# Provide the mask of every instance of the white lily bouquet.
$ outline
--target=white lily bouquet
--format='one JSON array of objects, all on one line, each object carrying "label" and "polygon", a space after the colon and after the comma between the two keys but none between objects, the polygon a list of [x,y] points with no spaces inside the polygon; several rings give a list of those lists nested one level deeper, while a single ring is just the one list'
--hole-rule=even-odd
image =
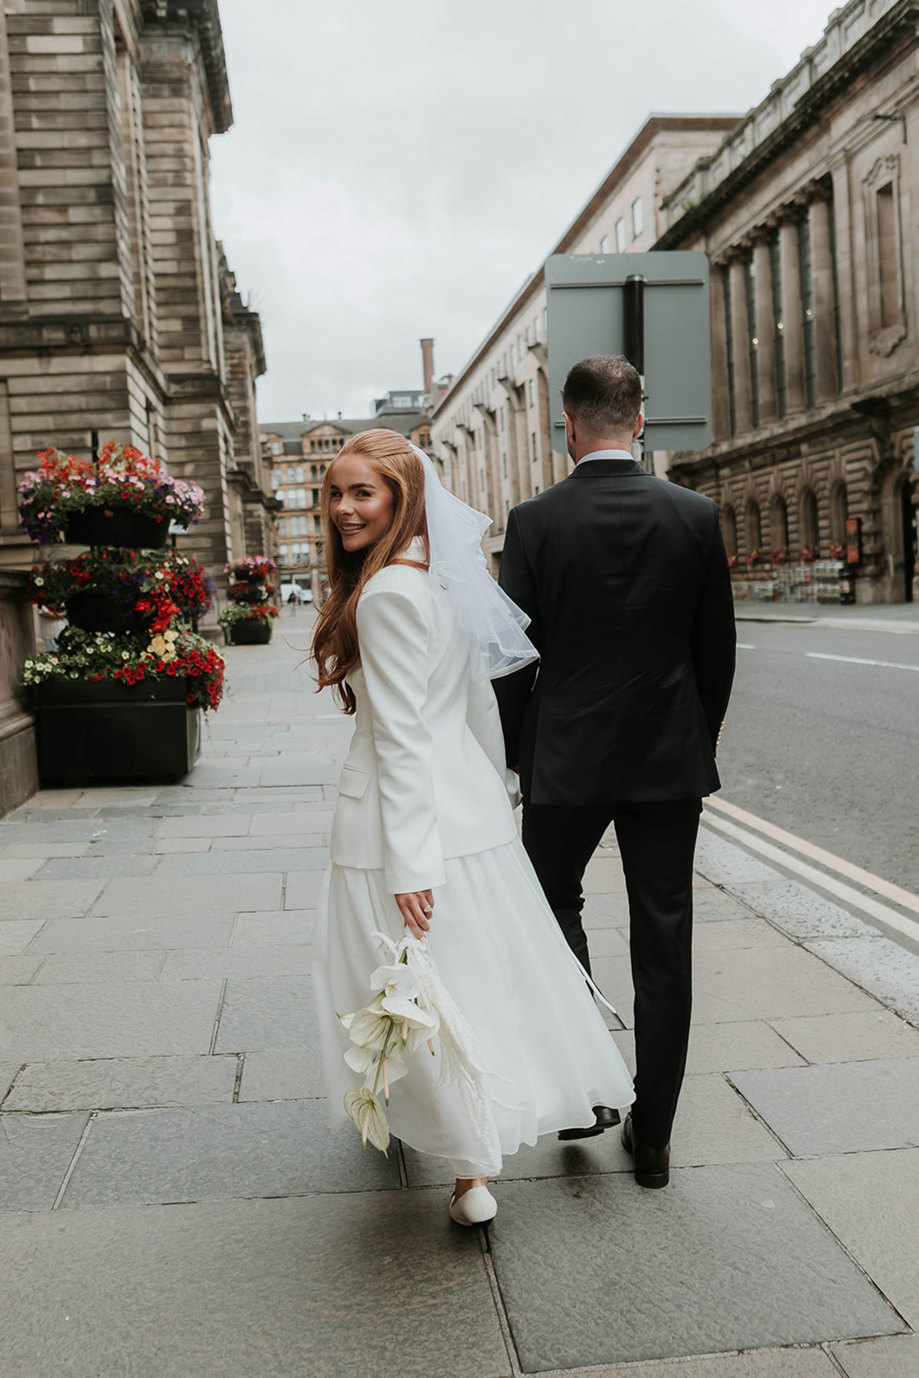
[{"label": "white lily bouquet", "polygon": [[387,1156],[391,1137],[384,1107],[389,1105],[391,1086],[409,1073],[405,1060],[426,1045],[431,1055],[441,1054],[439,1085],[456,1082],[468,1111],[481,1126],[487,1139],[492,1139],[482,1078],[485,1072],[474,1033],[440,981],[425,943],[408,933],[397,943],[378,931],[373,934],[389,961],[375,969],[368,983],[376,995],[369,1005],[351,1014],[338,1016],[352,1043],[344,1054],[347,1065],[364,1078],[361,1085],[350,1088],[343,1097],[345,1110],[361,1134],[363,1148],[369,1142]]}]

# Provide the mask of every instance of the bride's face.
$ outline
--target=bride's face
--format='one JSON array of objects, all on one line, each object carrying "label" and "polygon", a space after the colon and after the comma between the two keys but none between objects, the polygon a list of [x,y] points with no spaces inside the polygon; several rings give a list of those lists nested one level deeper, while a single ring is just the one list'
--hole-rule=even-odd
[{"label": "bride's face", "polygon": [[364,458],[351,454],[337,457],[332,466],[330,484],[330,518],[339,531],[344,550],[352,552],[371,547],[390,529],[393,513],[393,494],[387,483],[375,468]]}]

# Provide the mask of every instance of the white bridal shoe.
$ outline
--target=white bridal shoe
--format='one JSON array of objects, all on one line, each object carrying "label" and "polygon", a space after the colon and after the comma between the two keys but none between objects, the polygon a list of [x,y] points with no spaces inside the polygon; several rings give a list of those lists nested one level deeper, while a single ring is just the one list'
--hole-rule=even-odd
[{"label": "white bridal shoe", "polygon": [[458,1200],[452,1195],[449,1206],[449,1215],[455,1223],[466,1226],[482,1225],[488,1223],[496,1216],[497,1202],[486,1186],[478,1186],[468,1189]]}]

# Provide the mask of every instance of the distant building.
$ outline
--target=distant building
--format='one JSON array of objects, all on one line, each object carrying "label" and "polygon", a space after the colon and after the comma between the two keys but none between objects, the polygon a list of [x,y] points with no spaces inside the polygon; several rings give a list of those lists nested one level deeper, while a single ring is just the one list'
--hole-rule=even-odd
[{"label": "distant building", "polygon": [[[497,572],[509,508],[563,478],[569,469],[567,455],[553,449],[549,412],[545,268],[544,263],[525,283],[435,408],[432,417],[433,450],[443,469],[445,482],[456,494],[493,517],[493,525],[483,544]],[[643,252],[652,248],[661,230],[660,211],[662,199],[704,155],[712,153],[738,121],[738,116],[651,116],[557,244],[553,253]]]},{"label": "distant building", "polygon": [[282,508],[277,521],[278,559],[286,577],[311,588],[315,599],[320,602],[326,586],[320,511],[321,490],[326,468],[347,440],[354,434],[379,427],[395,430],[427,452],[431,444],[430,415],[433,399],[445,394],[451,379],[433,379],[433,340],[421,340],[425,382],[423,389],[393,390],[374,401],[374,416],[366,418],[311,419],[307,414],[298,422],[266,422],[259,428],[265,465],[270,467],[271,489]]}]

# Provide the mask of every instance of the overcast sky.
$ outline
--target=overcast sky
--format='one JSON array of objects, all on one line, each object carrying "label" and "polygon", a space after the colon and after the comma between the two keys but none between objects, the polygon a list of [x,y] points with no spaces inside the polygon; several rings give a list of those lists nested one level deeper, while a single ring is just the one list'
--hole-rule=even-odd
[{"label": "overcast sky", "polygon": [[328,415],[369,416],[371,399],[391,389],[421,386],[420,336],[434,336],[437,374],[459,371],[524,280],[541,262],[650,113],[740,113],[757,104],[822,33],[830,7],[826,0],[693,0],[463,0],[462,4],[433,0],[219,0],[236,125],[211,141],[213,217],[242,294],[261,315],[269,371],[258,385],[261,421]]}]

